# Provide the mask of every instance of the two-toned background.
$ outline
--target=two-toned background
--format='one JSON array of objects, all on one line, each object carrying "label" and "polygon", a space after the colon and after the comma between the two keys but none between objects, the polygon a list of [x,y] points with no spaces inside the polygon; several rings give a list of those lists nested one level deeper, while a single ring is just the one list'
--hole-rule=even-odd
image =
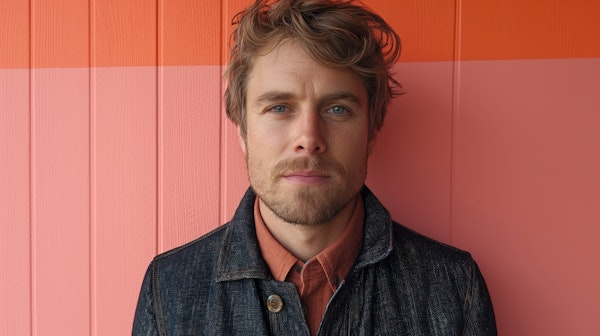
[{"label": "two-toned background", "polygon": [[[243,160],[233,128],[224,117],[221,99],[231,17],[249,2],[241,0],[0,0],[0,335],[128,335],[144,268],[155,254],[188,241],[229,219],[247,184]],[[600,292],[600,3],[595,0],[431,0],[407,1],[364,0],[395,27],[403,39],[403,55],[395,70],[407,93],[394,101],[370,163],[368,183],[398,221],[427,235],[472,252],[487,279],[495,305],[501,335],[600,335]]]}]

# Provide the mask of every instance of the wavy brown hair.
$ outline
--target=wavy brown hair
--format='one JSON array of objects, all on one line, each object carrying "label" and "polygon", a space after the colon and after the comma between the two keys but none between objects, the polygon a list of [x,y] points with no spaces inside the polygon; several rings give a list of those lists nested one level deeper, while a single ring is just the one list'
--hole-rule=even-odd
[{"label": "wavy brown hair", "polygon": [[225,75],[228,84],[224,97],[227,116],[240,127],[244,136],[246,135],[246,122],[245,109],[247,80],[256,56],[265,55],[283,41],[290,39],[300,43],[312,58],[324,66],[335,68],[348,68],[360,76],[365,84],[369,101],[369,135],[372,139],[381,128],[390,99],[399,93],[400,86],[389,71],[400,55],[400,38],[392,28],[379,16],[362,4],[352,0],[281,0],[277,1],[257,0],[253,5],[235,16],[232,23],[235,27],[231,37],[231,48],[228,65]]}]

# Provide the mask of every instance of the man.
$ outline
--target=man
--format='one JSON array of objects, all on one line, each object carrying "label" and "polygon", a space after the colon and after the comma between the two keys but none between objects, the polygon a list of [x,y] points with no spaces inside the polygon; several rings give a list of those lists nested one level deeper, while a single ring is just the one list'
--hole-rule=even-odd
[{"label": "man", "polygon": [[364,185],[367,169],[367,160],[384,117],[387,104],[398,88],[389,71],[401,51],[398,36],[378,15],[350,1],[316,0],[281,0],[275,3],[259,0],[237,17],[227,76],[226,108],[229,118],[237,125],[241,146],[245,154],[251,187],[243,198],[236,213],[230,222],[195,241],[156,257],[149,267],[141,289],[133,330],[136,335],[496,335],[492,305],[482,276],[469,254],[426,238],[395,223],[379,201]]}]

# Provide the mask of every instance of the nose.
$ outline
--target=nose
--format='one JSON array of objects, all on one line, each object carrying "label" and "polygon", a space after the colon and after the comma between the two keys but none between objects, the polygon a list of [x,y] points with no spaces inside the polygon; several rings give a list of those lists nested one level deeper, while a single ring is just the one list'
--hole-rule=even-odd
[{"label": "nose", "polygon": [[321,154],[327,152],[325,134],[327,130],[325,122],[317,111],[311,109],[302,112],[298,117],[294,125],[295,131],[295,136],[294,149],[297,154]]}]

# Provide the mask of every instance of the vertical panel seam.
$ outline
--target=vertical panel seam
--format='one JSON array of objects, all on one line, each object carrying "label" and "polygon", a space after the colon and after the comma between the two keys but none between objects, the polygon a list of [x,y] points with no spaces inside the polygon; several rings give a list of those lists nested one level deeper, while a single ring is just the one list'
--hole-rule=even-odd
[{"label": "vertical panel seam", "polygon": [[162,104],[163,82],[164,78],[163,73],[162,51],[163,45],[162,31],[164,25],[161,19],[164,14],[162,8],[163,2],[156,0],[155,9],[156,33],[155,31],[156,47],[155,56],[156,96],[155,100],[156,106],[156,138],[155,142],[156,158],[156,166],[155,179],[156,183],[155,192],[156,192],[155,207],[156,224],[155,229],[155,248],[154,255],[163,249],[162,231],[164,228],[162,203],[163,181],[162,175],[163,171],[162,153],[163,139],[163,111]]},{"label": "vertical panel seam", "polygon": [[219,84],[220,102],[219,116],[218,120],[219,124],[218,149],[219,147],[218,156],[218,160],[219,164],[218,171],[219,199],[218,197],[218,221],[217,226],[226,221],[224,217],[225,213],[224,207],[226,203],[225,200],[225,189],[224,185],[225,181],[223,174],[225,167],[223,154],[224,150],[223,146],[225,142],[223,138],[225,136],[223,118],[225,112],[223,102],[224,86],[223,71],[226,61],[224,58],[224,44],[227,40],[224,35],[225,31],[224,27],[225,21],[224,17],[225,15],[225,10],[224,1],[220,1],[220,9],[219,36],[221,36],[219,47]]},{"label": "vertical panel seam", "polygon": [[95,128],[96,124],[95,101],[94,71],[92,71],[94,46],[95,38],[94,30],[95,20],[93,13],[95,6],[95,0],[90,0],[88,3],[88,85],[89,91],[88,104],[89,121],[88,119],[89,154],[89,222],[90,227],[89,236],[90,253],[89,258],[90,296],[90,306],[89,311],[90,317],[90,335],[95,336],[97,328],[97,306],[97,286],[96,275],[97,271],[96,264],[97,254],[96,235],[97,231],[96,210],[96,163],[96,135]]},{"label": "vertical panel seam", "polygon": [[462,42],[462,0],[456,0],[455,6],[454,50],[454,58],[452,66],[453,75],[452,90],[452,110],[450,136],[450,178],[449,185],[450,189],[449,202],[449,243],[453,244],[454,232],[454,195],[455,161],[456,147],[455,135],[460,101],[459,99],[461,54]]},{"label": "vertical panel seam", "polygon": [[34,200],[35,202],[34,177],[34,152],[33,113],[33,69],[32,71],[33,63],[33,0],[29,0],[29,20],[28,24],[29,52],[28,58],[29,66],[29,93],[28,101],[29,105],[29,161],[29,254],[30,272],[29,276],[30,296],[29,300],[31,304],[29,308],[30,312],[29,322],[30,326],[30,334],[34,336],[35,320],[35,233],[35,227],[34,223],[35,215]]}]

